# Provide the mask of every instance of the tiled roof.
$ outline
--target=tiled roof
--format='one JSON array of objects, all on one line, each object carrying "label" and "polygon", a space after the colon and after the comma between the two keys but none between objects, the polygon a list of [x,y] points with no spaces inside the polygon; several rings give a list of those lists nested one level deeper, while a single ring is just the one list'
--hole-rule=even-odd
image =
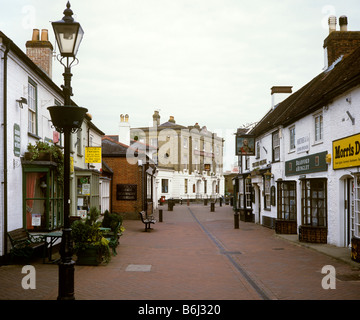
[{"label": "tiled roof", "polygon": [[332,68],[329,68],[314,78],[300,89],[291,95],[274,109],[269,111],[249,133],[258,136],[275,128],[280,125],[287,126],[299,119],[309,114],[330,103],[336,97],[344,93],[354,87],[360,85],[360,46],[350,54],[346,56]]}]

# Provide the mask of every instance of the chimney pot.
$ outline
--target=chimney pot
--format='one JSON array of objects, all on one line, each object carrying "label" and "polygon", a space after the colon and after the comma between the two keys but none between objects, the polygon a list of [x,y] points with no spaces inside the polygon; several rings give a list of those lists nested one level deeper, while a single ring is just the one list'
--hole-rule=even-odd
[{"label": "chimney pot", "polygon": [[32,40],[33,41],[39,41],[39,29],[33,29]]},{"label": "chimney pot", "polygon": [[42,29],[41,36],[41,41],[48,41],[48,30],[46,29]]},{"label": "chimney pot", "polygon": [[336,31],[336,28],[337,20],[335,16],[329,16],[328,20],[329,28],[329,33]]},{"label": "chimney pot", "polygon": [[341,16],[339,19],[340,31],[347,31],[348,20],[346,16]]}]

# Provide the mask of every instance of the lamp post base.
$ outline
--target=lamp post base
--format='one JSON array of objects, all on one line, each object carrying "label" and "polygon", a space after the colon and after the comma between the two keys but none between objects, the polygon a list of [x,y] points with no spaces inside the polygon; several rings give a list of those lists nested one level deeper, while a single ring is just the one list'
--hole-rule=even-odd
[{"label": "lamp post base", "polygon": [[75,300],[74,291],[74,273],[75,269],[74,267],[75,263],[72,259],[70,262],[62,262],[62,260],[59,264],[59,294],[57,300]]},{"label": "lamp post base", "polygon": [[73,248],[72,250],[71,229],[69,228],[63,228],[63,235],[60,250],[61,259],[58,265],[59,267],[58,300],[75,300],[74,291],[74,279],[75,263],[72,259],[72,254]]}]

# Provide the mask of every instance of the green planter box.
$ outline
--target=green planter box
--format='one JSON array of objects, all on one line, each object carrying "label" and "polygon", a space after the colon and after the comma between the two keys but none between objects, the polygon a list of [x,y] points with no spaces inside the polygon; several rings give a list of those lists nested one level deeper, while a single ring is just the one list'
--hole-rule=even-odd
[{"label": "green planter box", "polygon": [[77,252],[77,259],[76,264],[79,265],[90,265],[95,266],[99,265],[102,261],[101,256],[99,252],[99,248],[95,247],[93,248],[88,248],[84,250]]}]

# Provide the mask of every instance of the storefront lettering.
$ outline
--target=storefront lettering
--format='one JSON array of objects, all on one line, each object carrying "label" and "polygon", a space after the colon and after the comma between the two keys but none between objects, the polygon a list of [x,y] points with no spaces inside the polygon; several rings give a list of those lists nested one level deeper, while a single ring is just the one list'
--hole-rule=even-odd
[{"label": "storefront lettering", "polygon": [[359,141],[355,141],[355,146],[351,144],[346,148],[342,148],[339,146],[335,146],[335,159],[357,155],[360,153],[360,143]]},{"label": "storefront lettering", "polygon": [[297,173],[299,171],[309,170],[310,166],[309,165],[310,161],[307,157],[307,159],[303,159],[303,160],[296,161],[296,169]]}]

